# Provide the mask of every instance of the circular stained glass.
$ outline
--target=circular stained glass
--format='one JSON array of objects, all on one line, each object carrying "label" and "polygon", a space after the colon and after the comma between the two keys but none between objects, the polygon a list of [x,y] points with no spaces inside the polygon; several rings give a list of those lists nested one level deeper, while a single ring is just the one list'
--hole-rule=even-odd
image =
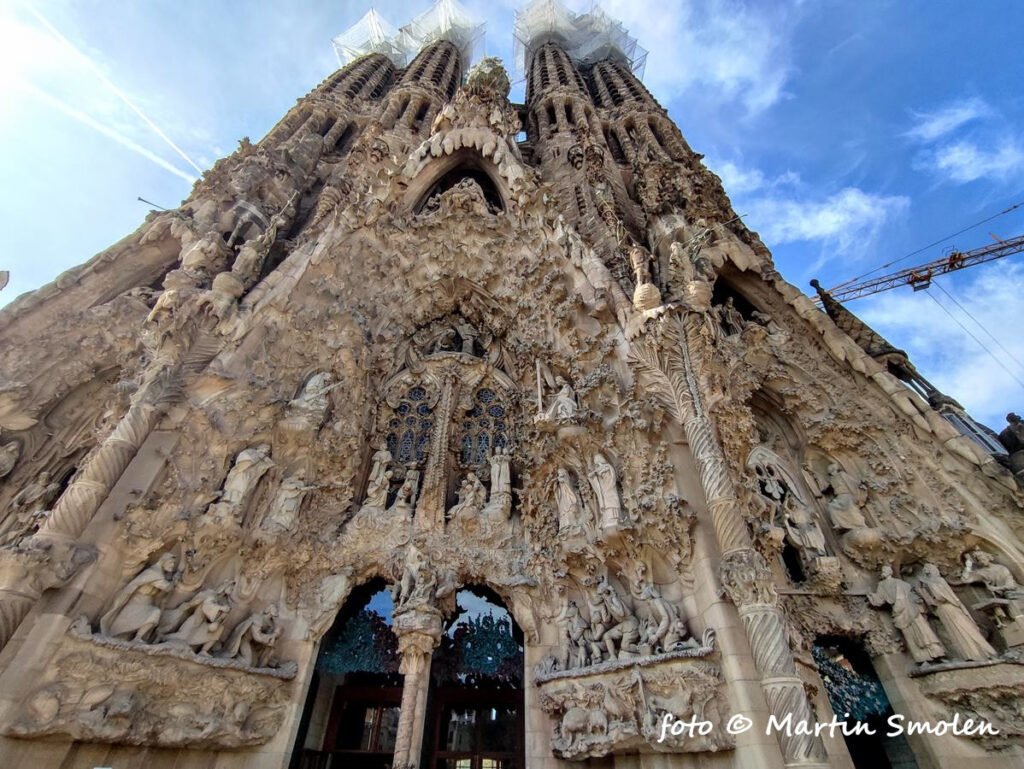
[{"label": "circular stained glass", "polygon": [[405,418],[405,423],[409,425],[415,425],[417,422],[416,418],[412,416]]},{"label": "circular stained glass", "polygon": [[485,429],[489,428],[491,424],[489,420],[485,419],[481,419],[478,424],[481,428]]},{"label": "circular stained glass", "polygon": [[392,418],[388,423],[389,427],[393,428],[397,427],[401,424],[400,420],[396,418]]},{"label": "circular stained glass", "polygon": [[402,402],[396,410],[397,413],[403,415],[407,414],[410,410],[410,407],[408,403]]},{"label": "circular stained glass", "polygon": [[409,391],[408,396],[410,400],[415,401],[420,401],[424,399],[426,395],[425,389],[421,387],[415,387]]},{"label": "circular stained glass", "polygon": [[487,412],[491,417],[499,418],[504,416],[505,412],[503,407],[496,404],[488,407]]},{"label": "circular stained glass", "polygon": [[418,406],[416,410],[418,414],[422,415],[426,415],[431,413],[431,408],[425,403],[423,403]]},{"label": "circular stained glass", "polygon": [[477,394],[477,399],[482,403],[486,404],[491,402],[496,398],[495,394],[493,390],[487,389],[480,389]]}]

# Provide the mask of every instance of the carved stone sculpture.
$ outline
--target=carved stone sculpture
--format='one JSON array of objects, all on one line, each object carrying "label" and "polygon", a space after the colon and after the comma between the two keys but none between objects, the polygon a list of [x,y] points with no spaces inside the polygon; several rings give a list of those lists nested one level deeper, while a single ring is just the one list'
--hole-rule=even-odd
[{"label": "carved stone sculpture", "polygon": [[239,453],[225,481],[218,502],[210,507],[210,513],[212,517],[240,522],[245,509],[245,505],[261,478],[275,464],[269,457],[270,447],[267,443],[255,447],[246,449]]},{"label": "carved stone sculpture", "polygon": [[1010,469],[1020,481],[1024,475],[1024,421],[1018,414],[1010,412],[1006,417],[1007,425],[999,434],[999,439],[1009,454]]},{"label": "carved stone sculpture", "polygon": [[600,526],[604,529],[610,529],[619,526],[621,519],[621,502],[618,489],[615,469],[600,452],[594,456],[591,470],[589,474],[590,482],[598,501]]},{"label": "carved stone sculpture", "polygon": [[19,492],[10,503],[8,513],[0,524],[0,547],[16,543],[38,530],[42,523],[50,514],[48,508],[56,498],[60,489],[59,484],[50,481],[50,474],[44,471],[31,483]]},{"label": "carved stone sculpture", "polygon": [[164,553],[156,564],[146,568],[123,588],[117,595],[112,606],[100,619],[99,632],[112,638],[129,638],[137,642],[146,643],[152,641],[152,633],[158,626],[162,613],[161,603],[173,588],[177,578],[177,560],[173,553]]},{"label": "carved stone sculpture", "polygon": [[[366,497],[363,504],[364,508],[384,510],[390,489],[390,485],[393,474],[393,470],[385,470],[376,478],[372,477],[369,485],[367,489]],[[405,491],[408,502],[408,490],[404,483],[400,495]]]},{"label": "carved stone sculpture", "polygon": [[267,513],[262,523],[261,528],[272,533],[279,533],[290,531],[294,528],[297,516],[308,493],[318,488],[316,484],[306,484],[303,471],[298,469],[295,474],[286,478],[282,481]]},{"label": "carved stone sculpture", "polygon": [[323,421],[330,402],[329,397],[331,391],[338,386],[330,372],[320,372],[315,374],[306,382],[298,396],[289,402],[286,412],[286,418],[304,422],[314,429],[319,428]]},{"label": "carved stone sculpture", "polygon": [[580,532],[583,513],[579,493],[569,471],[564,468],[558,468],[555,490],[556,505],[558,513],[558,525],[560,533]]},{"label": "carved stone sculpture", "polygon": [[563,376],[556,376],[555,385],[558,389],[541,416],[544,420],[556,422],[572,421],[575,417],[578,409],[577,397],[573,388]]},{"label": "carved stone sculpture", "polygon": [[724,335],[728,337],[734,336],[740,334],[747,323],[740,312],[736,309],[733,298],[730,296],[725,299],[724,303],[715,307],[719,321],[720,326]]},{"label": "carved stone sculpture", "polygon": [[214,589],[201,591],[161,617],[160,626],[169,625],[161,640],[166,642],[183,644],[199,654],[207,656],[221,640],[226,628],[224,623],[231,608],[228,597],[236,585],[231,579]]},{"label": "carved stone sculpture", "polygon": [[860,509],[865,497],[862,484],[849,474],[836,462],[830,462],[827,469],[827,482],[832,491],[832,497],[826,504],[826,510],[830,520],[835,528],[840,531],[856,530],[867,527],[866,521]]},{"label": "carved stone sculpture", "polygon": [[882,568],[881,577],[874,592],[868,595],[868,601],[874,606],[890,605],[895,626],[902,632],[909,652],[916,662],[924,663],[946,656],[946,650],[930,626],[923,612],[920,600],[910,584],[893,576],[892,568],[887,565]]},{"label": "carved stone sculpture", "polygon": [[270,667],[275,646],[282,630],[277,623],[278,610],[276,604],[270,604],[263,610],[252,614],[235,627],[221,653],[223,657],[238,660],[251,667],[260,668]]},{"label": "carved stone sculpture", "polygon": [[1011,618],[1024,617],[1024,589],[1016,581],[1007,567],[995,561],[992,555],[984,551],[975,550],[965,555],[961,579],[965,584],[982,583],[992,593],[998,597],[1008,599]]},{"label": "carved stone sculpture", "polygon": [[474,472],[469,472],[461,483],[458,492],[458,501],[448,512],[447,519],[451,519],[470,517],[477,514],[482,510],[486,497],[486,490]]},{"label": "carved stone sculpture", "polygon": [[981,634],[975,622],[955,593],[939,572],[937,566],[926,563],[922,568],[917,589],[927,605],[938,617],[944,628],[953,652],[957,658],[965,660],[982,660],[997,656],[996,652]]},{"label": "carved stone sculpture", "polygon": [[800,504],[791,495],[786,498],[783,508],[783,518],[786,531],[789,537],[807,558],[826,556],[825,538],[812,513]]}]

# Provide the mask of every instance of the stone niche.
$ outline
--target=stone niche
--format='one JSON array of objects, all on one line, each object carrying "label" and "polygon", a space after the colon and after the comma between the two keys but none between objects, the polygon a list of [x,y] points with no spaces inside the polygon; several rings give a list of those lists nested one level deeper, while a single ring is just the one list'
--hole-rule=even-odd
[{"label": "stone niche", "polygon": [[[720,668],[710,659],[711,649],[706,645],[700,648],[611,662],[565,671],[535,671],[535,683],[540,693],[540,706],[554,719],[552,749],[557,757],[568,760],[582,760],[616,754],[704,752],[730,749],[735,746],[724,728],[728,711]],[[680,735],[667,734],[661,742],[662,723],[667,713],[676,721],[709,721],[714,725],[709,734],[701,735],[684,730]]]},{"label": "stone niche", "polygon": [[243,668],[236,663],[160,648],[79,635],[73,631],[67,635],[40,682],[13,711],[3,732],[14,737],[66,736],[75,740],[166,747],[211,747],[227,749],[255,746],[268,742],[278,731],[283,721],[295,671],[293,665],[283,669]]}]

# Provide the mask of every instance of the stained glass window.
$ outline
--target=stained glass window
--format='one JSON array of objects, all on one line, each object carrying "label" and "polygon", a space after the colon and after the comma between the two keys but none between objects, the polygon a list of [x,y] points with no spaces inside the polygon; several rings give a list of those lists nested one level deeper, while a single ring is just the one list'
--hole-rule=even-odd
[{"label": "stained glass window", "polygon": [[473,406],[465,415],[461,423],[462,434],[458,442],[459,448],[459,462],[462,467],[477,467],[485,464],[493,449],[508,447],[509,443],[507,432],[507,406],[502,402],[498,393],[489,388],[481,388],[475,393]]},{"label": "stained glass window", "polygon": [[387,447],[396,461],[403,464],[411,462],[422,462],[426,456],[433,424],[432,407],[426,402],[427,392],[423,387],[415,386],[406,393],[394,409],[387,423]]}]

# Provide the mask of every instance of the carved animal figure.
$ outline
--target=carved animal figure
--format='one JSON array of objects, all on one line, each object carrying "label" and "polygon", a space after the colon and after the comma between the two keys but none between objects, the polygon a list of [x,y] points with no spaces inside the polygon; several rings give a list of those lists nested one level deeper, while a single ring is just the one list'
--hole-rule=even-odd
[{"label": "carved animal figure", "polygon": [[563,716],[561,724],[561,732],[566,744],[567,749],[574,747],[578,740],[583,740],[592,735],[603,735],[607,733],[608,725],[608,719],[604,712],[597,708],[586,708],[575,706],[569,708]]}]

